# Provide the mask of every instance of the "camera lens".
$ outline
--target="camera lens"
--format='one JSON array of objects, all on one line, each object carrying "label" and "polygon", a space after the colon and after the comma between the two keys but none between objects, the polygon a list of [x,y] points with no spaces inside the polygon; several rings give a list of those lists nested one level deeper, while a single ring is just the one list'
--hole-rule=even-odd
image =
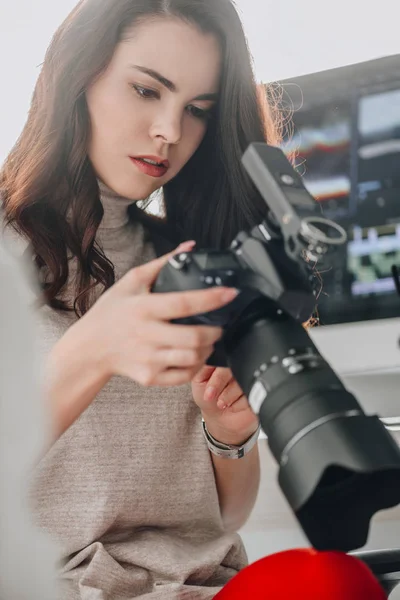
[{"label": "camera lens", "polygon": [[376,511],[400,504],[400,453],[397,445],[378,417],[365,415],[356,399],[344,386],[314,345],[303,326],[285,314],[260,303],[237,323],[225,343],[228,364],[259,418],[271,451],[279,465],[279,484],[303,530],[314,547],[321,550],[351,551],[361,547],[367,542],[370,520]]}]

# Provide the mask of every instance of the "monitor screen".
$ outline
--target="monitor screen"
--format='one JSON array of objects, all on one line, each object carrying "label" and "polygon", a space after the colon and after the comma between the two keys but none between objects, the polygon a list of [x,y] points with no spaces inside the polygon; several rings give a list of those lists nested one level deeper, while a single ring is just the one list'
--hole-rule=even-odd
[{"label": "monitor screen", "polygon": [[283,148],[288,155],[295,155],[296,167],[301,174],[305,185],[308,190],[321,204],[325,213],[330,214],[334,217],[347,215],[350,191],[350,149],[351,127],[351,114],[349,101],[340,103],[335,102],[316,107],[310,110],[297,114],[295,124],[295,133],[284,141]]},{"label": "monitor screen", "polygon": [[399,88],[371,93],[361,93],[358,99],[357,124],[354,158],[355,167],[354,188],[354,217],[350,233],[348,248],[348,268],[351,275],[351,291],[353,296],[366,296],[376,294],[392,294],[396,291],[392,271],[393,265],[400,266],[400,83]]},{"label": "monitor screen", "polygon": [[[377,74],[376,67],[370,79],[364,75],[362,80],[347,78],[346,86],[342,83],[340,94],[335,98],[335,85],[321,93],[323,84],[316,73],[312,85],[307,81],[305,107],[294,112],[292,119],[293,133],[285,138],[282,147],[287,154],[295,157],[295,165],[303,176],[305,186],[320,204],[323,215],[336,221],[347,229],[348,243],[340,248],[333,257],[329,269],[320,273],[319,316],[322,324],[354,322],[399,316],[400,312],[400,298],[396,290],[392,267],[400,267],[400,72],[397,80],[383,70]],[[335,77],[339,82],[341,69],[336,69]]]}]

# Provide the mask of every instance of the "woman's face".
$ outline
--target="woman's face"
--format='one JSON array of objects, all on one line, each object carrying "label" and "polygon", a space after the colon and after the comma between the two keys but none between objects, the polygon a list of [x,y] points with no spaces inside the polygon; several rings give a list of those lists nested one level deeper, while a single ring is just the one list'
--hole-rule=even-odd
[{"label": "woman's face", "polygon": [[[132,30],[132,35],[118,45],[108,69],[87,90],[87,101],[91,122],[91,136],[88,153],[97,175],[107,186],[122,196],[135,200],[143,199],[175,177],[196,151],[205,134],[210,113],[215,103],[219,85],[221,64],[220,48],[214,36],[201,33],[198,29],[179,20],[162,18],[137,24]],[[142,160],[144,156],[156,162],[169,161],[160,168]]]}]

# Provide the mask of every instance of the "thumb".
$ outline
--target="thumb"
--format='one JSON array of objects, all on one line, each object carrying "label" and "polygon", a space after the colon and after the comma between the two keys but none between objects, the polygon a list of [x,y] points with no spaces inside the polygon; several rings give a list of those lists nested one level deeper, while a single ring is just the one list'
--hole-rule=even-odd
[{"label": "thumb", "polygon": [[129,287],[129,291],[136,294],[149,292],[150,289],[163,267],[167,264],[171,257],[181,252],[188,252],[192,250],[196,243],[195,241],[187,241],[182,243],[175,249],[171,252],[164,255],[145,264],[130,270],[121,280],[121,283],[125,286]]}]

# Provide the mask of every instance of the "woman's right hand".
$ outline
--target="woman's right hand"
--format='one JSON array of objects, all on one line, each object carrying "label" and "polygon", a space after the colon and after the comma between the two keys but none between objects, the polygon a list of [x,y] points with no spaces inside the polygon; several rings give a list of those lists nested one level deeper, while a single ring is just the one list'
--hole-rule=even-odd
[{"label": "woman's right hand", "polygon": [[56,438],[62,434],[89,405],[113,375],[126,376],[144,386],[174,386],[190,382],[213,351],[214,343],[222,336],[222,330],[218,327],[172,324],[171,320],[217,309],[234,299],[237,291],[226,288],[215,288],[199,291],[188,291],[175,293],[153,294],[149,290],[162,268],[174,253],[191,250],[193,243],[186,243],[177,248],[174,252],[131,270],[100,297],[90,310],[65,333],[52,350],[46,364],[45,391],[51,405]]},{"label": "woman's right hand", "polygon": [[222,329],[218,327],[174,324],[169,322],[173,319],[187,317],[219,308],[233,300],[237,293],[234,289],[216,287],[205,290],[152,294],[150,289],[162,268],[173,254],[191,249],[194,243],[188,241],[171,253],[130,271],[102,296],[82,320],[82,325],[87,335],[90,326],[93,345],[101,369],[107,376],[118,375],[127,376],[144,386],[173,386],[189,382],[202,367],[213,351],[215,342],[222,336]]}]

